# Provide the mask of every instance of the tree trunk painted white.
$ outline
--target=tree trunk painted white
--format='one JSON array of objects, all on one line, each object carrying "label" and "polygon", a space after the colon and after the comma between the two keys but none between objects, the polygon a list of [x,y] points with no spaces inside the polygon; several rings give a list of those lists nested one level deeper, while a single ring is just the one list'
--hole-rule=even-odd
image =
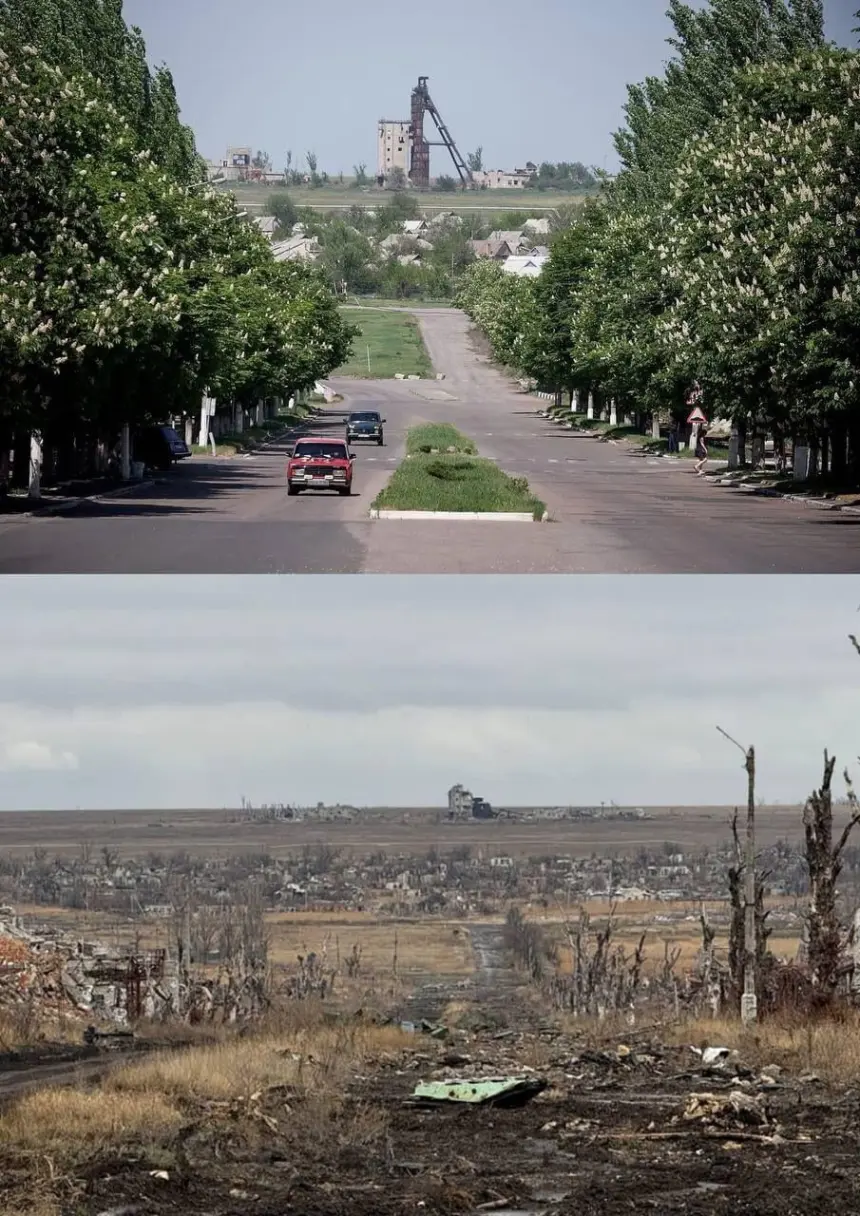
[{"label": "tree trunk painted white", "polygon": [[699,435],[701,428],[701,424],[694,424],[691,431],[688,447],[690,452],[695,452]]},{"label": "tree trunk painted white", "polygon": [[806,445],[795,445],[794,452],[793,477],[795,481],[803,481],[807,480],[810,474],[811,458],[811,449]]},{"label": "tree trunk painted white", "polygon": [[193,420],[189,415],[185,420],[184,437],[186,445],[190,448],[193,443]]},{"label": "tree trunk painted white", "polygon": [[580,404],[579,399],[579,392],[576,390],[574,390],[572,395],[571,402],[571,412],[578,413]]},{"label": "tree trunk painted white", "polygon": [[122,425],[121,436],[121,475],[122,481],[126,482],[130,480],[131,474],[131,455],[130,428],[128,422]]},{"label": "tree trunk painted white", "polygon": [[594,420],[594,407],[593,394],[589,392],[587,403],[587,420]]},{"label": "tree trunk painted white", "polygon": [[234,407],[234,433],[240,436],[243,432],[244,424],[244,410],[242,406],[237,403]]},{"label": "tree trunk painted white", "polygon": [[41,498],[42,447],[41,436],[35,433],[30,437],[30,458],[28,496],[30,499],[37,500]]},{"label": "tree trunk painted white", "polygon": [[610,425],[616,426],[618,422],[616,400],[613,398],[610,403],[609,420]]},{"label": "tree trunk painted white", "polygon": [[263,400],[258,400],[256,404],[256,410],[255,425],[259,427],[264,423],[264,408],[265,404]]},{"label": "tree trunk painted white", "polygon": [[651,435],[652,439],[659,440],[660,438],[660,419],[658,413],[652,413],[651,426]]},{"label": "tree trunk painted white", "polygon": [[205,447],[207,443],[210,424],[210,401],[208,397],[204,397],[201,405],[200,418],[199,446]]},{"label": "tree trunk painted white", "polygon": [[728,460],[728,469],[733,470],[737,469],[741,466],[740,453],[740,436],[737,430],[733,428],[730,434]]}]

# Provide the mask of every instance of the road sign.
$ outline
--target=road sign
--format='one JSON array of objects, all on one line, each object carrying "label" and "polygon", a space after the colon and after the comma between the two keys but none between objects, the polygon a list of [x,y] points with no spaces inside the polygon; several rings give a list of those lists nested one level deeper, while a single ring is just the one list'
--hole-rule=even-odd
[{"label": "road sign", "polygon": [[698,423],[706,423],[707,419],[700,407],[696,406],[687,418],[687,424],[690,425]]}]

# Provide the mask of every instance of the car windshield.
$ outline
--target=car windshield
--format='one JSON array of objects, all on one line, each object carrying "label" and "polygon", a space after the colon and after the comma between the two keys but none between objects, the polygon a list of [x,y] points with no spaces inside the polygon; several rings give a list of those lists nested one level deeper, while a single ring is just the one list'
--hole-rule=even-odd
[{"label": "car windshield", "polygon": [[349,420],[351,422],[378,422],[381,416],[376,412],[360,412],[351,414]]},{"label": "car windshield", "polygon": [[294,453],[294,459],[314,458],[319,459],[344,459],[346,455],[346,448],[342,443],[319,441],[321,442],[303,442],[295,446]]}]

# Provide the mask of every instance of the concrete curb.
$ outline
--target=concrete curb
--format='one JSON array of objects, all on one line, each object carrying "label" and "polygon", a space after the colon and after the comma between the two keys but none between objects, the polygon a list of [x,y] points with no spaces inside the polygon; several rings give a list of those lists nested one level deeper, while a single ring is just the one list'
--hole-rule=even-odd
[{"label": "concrete curb", "polygon": [[540,520],[535,520],[533,514],[522,512],[458,512],[407,510],[372,509],[369,518],[377,520],[454,520],[476,522],[547,522],[549,513],[545,512]]},{"label": "concrete curb", "polygon": [[727,488],[733,489],[737,492],[748,495],[781,499],[787,501],[798,503],[811,509],[860,515],[860,507],[847,505],[843,506],[837,503],[824,499],[812,498],[799,494],[787,493],[770,488],[744,484],[743,482],[729,481],[715,481],[711,483]]},{"label": "concrete curb", "polygon": [[54,515],[73,510],[87,502],[98,502],[126,496],[137,490],[150,488],[157,483],[150,479],[119,487],[117,489],[90,496],[82,496],[22,513],[17,518],[36,518]]}]

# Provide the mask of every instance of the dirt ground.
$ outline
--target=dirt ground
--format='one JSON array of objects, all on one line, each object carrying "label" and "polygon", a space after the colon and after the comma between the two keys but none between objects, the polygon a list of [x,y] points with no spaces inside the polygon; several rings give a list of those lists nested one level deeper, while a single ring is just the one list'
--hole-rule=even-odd
[{"label": "dirt ground", "polygon": [[[17,1154],[0,1146],[0,1214],[52,1216],[166,1216],[175,1212],[221,1216],[394,1216],[492,1212],[552,1216],[613,1213],[776,1216],[860,1211],[858,1091],[839,1087],[750,1050],[711,1067],[686,1043],[651,1026],[602,1033],[559,1024],[508,962],[499,925],[471,926],[474,972],[467,982],[455,976],[429,976],[390,1013],[396,1022],[407,1020],[407,1034],[345,1074],[335,1093],[296,1092],[288,1085],[272,1085],[231,1104],[199,1100],[188,1105],[184,1127],[160,1147],[106,1148],[69,1168],[41,1153]],[[512,1075],[542,1076],[545,1090],[521,1109],[414,1104],[412,1092],[420,1079]],[[12,1195],[25,1185],[31,1208],[12,1207]],[[57,1206],[37,1206],[44,1188],[60,1200]]]}]

